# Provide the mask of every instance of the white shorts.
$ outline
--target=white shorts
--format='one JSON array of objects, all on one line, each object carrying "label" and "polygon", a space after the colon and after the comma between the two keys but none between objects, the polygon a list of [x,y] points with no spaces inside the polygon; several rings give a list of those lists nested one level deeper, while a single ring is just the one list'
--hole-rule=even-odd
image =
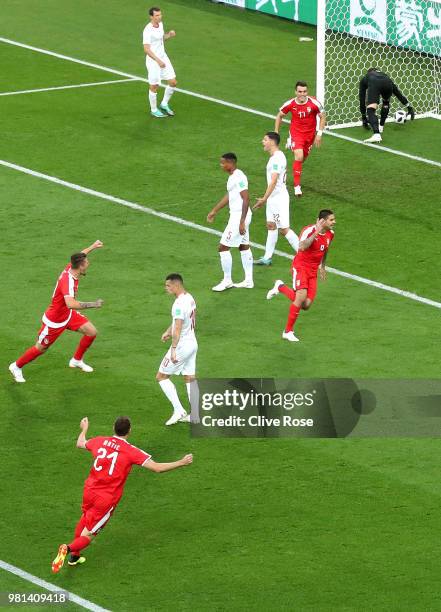
[{"label": "white shorts", "polygon": [[196,374],[196,359],[198,347],[197,340],[192,341],[188,341],[178,344],[176,351],[177,363],[173,363],[171,359],[171,347],[167,352],[162,361],[159,368],[159,372],[168,375],[179,375],[179,374],[192,376]]},{"label": "white shorts", "polygon": [[266,218],[267,222],[275,223],[277,228],[285,229],[290,227],[290,209],[289,194],[287,191],[284,193],[277,194],[268,198],[266,205]]},{"label": "white shorts", "polygon": [[222,235],[220,242],[222,245],[230,247],[238,247],[241,245],[248,245],[250,241],[249,236],[249,227],[252,217],[251,211],[249,209],[245,221],[245,234],[241,235],[239,231],[240,220],[241,218],[241,213],[230,213],[229,221]]},{"label": "white shorts", "polygon": [[165,68],[161,68],[157,62],[150,58],[146,56],[146,64],[148,75],[148,81],[150,85],[159,85],[161,82],[161,80],[168,81],[172,79],[175,79],[176,75],[168,56],[164,56],[163,60],[166,65]]}]

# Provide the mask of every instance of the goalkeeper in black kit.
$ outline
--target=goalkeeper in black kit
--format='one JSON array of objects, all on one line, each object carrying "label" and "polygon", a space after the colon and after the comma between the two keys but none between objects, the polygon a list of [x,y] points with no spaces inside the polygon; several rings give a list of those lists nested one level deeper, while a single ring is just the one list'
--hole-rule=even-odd
[{"label": "goalkeeper in black kit", "polygon": [[[415,113],[413,108],[398,87],[386,73],[380,71],[375,68],[370,68],[365,76],[360,80],[359,89],[359,100],[363,126],[367,129],[372,128],[374,134],[364,142],[371,143],[378,143],[382,141],[381,135],[389,112],[390,104],[390,100],[393,94],[398,99],[401,104],[407,107],[407,113],[413,121]],[[382,100],[380,123],[376,114],[376,110],[380,101],[380,96]]]}]

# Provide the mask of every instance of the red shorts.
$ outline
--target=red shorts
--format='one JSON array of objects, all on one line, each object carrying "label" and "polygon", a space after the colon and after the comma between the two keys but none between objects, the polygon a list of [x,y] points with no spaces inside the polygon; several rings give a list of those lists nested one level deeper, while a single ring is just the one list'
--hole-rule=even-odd
[{"label": "red shorts", "polygon": [[91,532],[95,534],[99,532],[107,523],[111,517],[118,503],[111,497],[104,494],[99,495],[92,490],[84,488],[82,509],[85,520],[85,527]]},{"label": "red shorts", "polygon": [[293,266],[292,268],[293,278],[293,286],[294,290],[307,289],[307,298],[313,301],[316,295],[317,289],[317,271],[309,268],[303,267],[299,267],[297,268]]},{"label": "red shorts", "polygon": [[38,341],[39,343],[48,347],[55,342],[62,333],[67,329],[73,331],[77,331],[83,325],[88,322],[88,319],[83,315],[74,310],[68,323],[64,326],[56,328],[50,327],[43,323],[38,333]]},{"label": "red shorts", "polygon": [[295,134],[291,134],[291,149],[293,152],[297,149],[303,149],[304,160],[307,158],[314,143],[316,133],[315,132],[312,134],[303,134],[299,133]]}]

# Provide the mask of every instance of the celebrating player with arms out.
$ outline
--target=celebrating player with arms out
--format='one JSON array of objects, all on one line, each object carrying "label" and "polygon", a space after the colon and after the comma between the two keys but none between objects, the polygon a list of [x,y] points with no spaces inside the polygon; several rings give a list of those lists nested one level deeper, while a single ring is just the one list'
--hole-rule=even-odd
[{"label": "celebrating player with arms out", "polygon": [[[149,91],[149,100],[152,116],[159,118],[163,118],[167,116],[175,115],[169,105],[169,101],[175,90],[177,84],[175,71],[165,50],[164,41],[177,35],[173,29],[164,34],[161,9],[157,7],[153,7],[149,9],[150,23],[144,28],[143,35],[143,44],[146,57],[146,65],[148,73]],[[157,91],[162,79],[167,82],[163,98],[158,110],[157,103]]]},{"label": "celebrating player with arms out", "polygon": [[[297,81],[295,88],[296,97],[285,102],[280,109],[275,121],[275,126],[274,131],[278,133],[282,119],[286,114],[291,113],[290,134],[287,145],[294,153],[293,171],[294,185],[294,192],[295,196],[302,196],[301,182],[302,166],[308,156],[313,145],[320,148],[321,142],[322,134],[326,124],[326,115],[320,102],[315,98],[308,95],[307,83],[303,81]],[[317,131],[317,115],[320,119],[319,127]]]},{"label": "celebrating player with arms out", "polygon": [[82,506],[82,516],[76,527],[73,541],[69,545],[65,544],[60,545],[57,555],[52,564],[52,571],[57,574],[63,566],[66,556],[70,553],[68,564],[73,565],[84,563],[85,559],[80,553],[107,523],[115,510],[123,494],[124,486],[133,465],[139,465],[154,472],[160,473],[192,464],[193,457],[190,453],[177,461],[169,463],[157,463],[151,459],[150,454],[128,443],[127,438],[131,432],[131,423],[129,417],[119,417],[114,424],[115,435],[109,436],[100,436],[86,440],[89,425],[88,418],[84,417],[80,424],[81,431],[76,444],[78,448],[87,450],[92,453],[94,460],[89,476],[85,482]]},{"label": "celebrating player with arms out", "polygon": [[98,240],[89,247],[71,256],[71,261],[59,276],[50,305],[45,312],[42,318],[43,324],[40,329],[38,336],[37,343],[14,362],[10,364],[9,369],[16,382],[25,383],[22,371],[23,367],[43,354],[58,338],[66,329],[80,332],[83,336],[73,357],[68,364],[70,368],[79,368],[85,372],[92,372],[93,368],[82,361],[84,354],[96,338],[97,331],[94,325],[83,315],[76,311],[91,308],[100,308],[103,304],[103,300],[99,299],[92,302],[83,302],[76,299],[77,290],[80,277],[85,276],[89,265],[88,254],[92,251],[103,246],[102,242]]},{"label": "celebrating player with arms out", "polygon": [[287,162],[284,153],[279,149],[280,137],[277,132],[267,132],[262,141],[263,149],[271,155],[266,167],[267,189],[263,197],[258,199],[252,210],[258,209],[266,203],[266,218],[268,231],[265,252],[264,256],[256,261],[256,265],[271,265],[271,259],[276,246],[279,232],[287,239],[293,250],[298,251],[298,237],[290,227],[289,195],[286,185],[286,170]]},{"label": "celebrating player with arms out", "polygon": [[299,237],[299,250],[292,263],[293,289],[289,288],[280,280],[276,280],[274,287],[267,293],[267,300],[271,299],[279,293],[283,293],[292,303],[290,307],[287,323],[282,337],[292,342],[300,341],[294,334],[294,325],[301,309],[308,310],[311,306],[317,292],[317,273],[319,269],[322,282],[326,279],[325,261],[329,247],[334,237],[335,214],[329,209],[323,209],[319,213],[316,223],[303,228]]},{"label": "celebrating player with arms out", "polygon": [[198,348],[195,332],[196,304],[191,294],[187,292],[183,284],[183,277],[179,274],[173,273],[166,276],[165,288],[168,293],[174,295],[175,299],[172,308],[172,323],[163,334],[161,339],[164,343],[171,338],[171,345],[160,365],[156,378],[162,390],[173,406],[173,415],[167,420],[166,425],[172,425],[180,421],[186,422],[190,420],[188,415],[181,403],[175,386],[170,379],[171,375],[183,374],[186,384],[187,392],[193,415],[195,414],[195,407],[199,402],[198,394],[199,390],[196,379],[196,359]]},{"label": "celebrating player with arms out", "polygon": [[[215,206],[207,216],[207,221],[212,224],[218,212],[228,204],[230,213],[228,223],[222,235],[218,249],[224,278],[221,282],[212,288],[213,291],[220,292],[233,287],[253,289],[253,260],[250,246],[249,231],[252,215],[249,205],[248,180],[246,176],[237,166],[237,156],[233,153],[225,153],[221,158],[220,164],[222,169],[230,175],[227,182],[227,193]],[[243,282],[232,284],[232,259],[230,247],[239,247],[245,278]]]}]

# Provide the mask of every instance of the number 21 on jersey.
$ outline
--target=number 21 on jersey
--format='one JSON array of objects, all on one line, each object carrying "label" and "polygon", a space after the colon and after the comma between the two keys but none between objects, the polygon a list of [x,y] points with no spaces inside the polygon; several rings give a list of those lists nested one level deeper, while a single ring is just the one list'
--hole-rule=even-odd
[{"label": "number 21 on jersey", "polygon": [[102,447],[98,451],[96,458],[93,465],[96,471],[100,471],[103,469],[103,465],[99,465],[100,461],[105,458],[111,460],[110,466],[107,473],[111,476],[113,473],[118,456],[118,452],[113,452],[107,455],[107,449]]}]

